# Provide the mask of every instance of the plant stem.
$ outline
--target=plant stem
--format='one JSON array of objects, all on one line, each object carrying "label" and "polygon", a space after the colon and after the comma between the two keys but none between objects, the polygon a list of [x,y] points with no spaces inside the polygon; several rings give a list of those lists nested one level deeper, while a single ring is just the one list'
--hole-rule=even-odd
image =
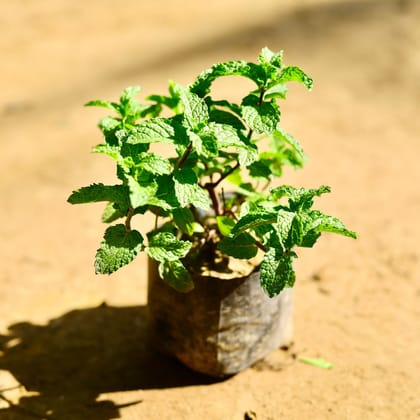
[{"label": "plant stem", "polygon": [[237,169],[239,168],[239,162],[237,162],[237,163],[222,175],[220,177],[216,182],[212,183],[213,186],[216,187],[225,179]]},{"label": "plant stem", "polygon": [[177,168],[181,168],[184,163],[188,157],[192,150],[193,146],[192,142],[190,142],[188,147],[185,151],[183,155],[178,162],[176,166]]},{"label": "plant stem", "polygon": [[127,231],[131,231],[131,220],[134,214],[134,210],[135,211],[133,207],[130,207],[127,214],[125,223],[125,227]]},{"label": "plant stem", "polygon": [[[212,181],[205,184],[204,187],[208,191],[216,216],[218,216],[222,213],[219,200],[215,190],[219,184],[241,166],[238,161],[234,166],[231,167],[215,182]],[[192,150],[192,142],[191,142],[177,164],[177,167],[180,168],[188,157]],[[258,106],[261,107],[263,101],[265,90],[266,89],[262,88],[260,94],[258,102]],[[248,142],[252,139],[253,131],[250,127],[247,136],[247,140]],[[262,250],[266,252],[266,250],[262,244],[256,241],[256,245]]]},{"label": "plant stem", "polygon": [[263,88],[261,88],[260,96],[259,97],[258,105],[260,108],[263,102],[265,91],[265,89]]},{"label": "plant stem", "polygon": [[206,183],[204,186],[205,189],[207,189],[210,198],[212,202],[212,206],[214,210],[216,216],[218,216],[221,214],[220,203],[216,193],[215,190],[217,184],[211,183]]},{"label": "plant stem", "polygon": [[267,251],[267,250],[261,242],[257,240],[255,240],[255,245],[261,250],[266,253]]}]

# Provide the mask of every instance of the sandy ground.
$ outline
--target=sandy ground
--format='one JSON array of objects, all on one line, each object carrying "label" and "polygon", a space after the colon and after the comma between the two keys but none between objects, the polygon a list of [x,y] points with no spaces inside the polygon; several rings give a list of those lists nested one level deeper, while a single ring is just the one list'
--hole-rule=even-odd
[{"label": "sandy ground", "polygon": [[[415,0],[342,1],[294,0],[169,1],[153,2],[98,0],[80,2],[61,0],[17,0],[3,3],[0,18],[0,191],[1,195],[0,294],[0,419],[104,420],[109,419],[224,419],[295,420],[306,419],[418,419],[420,414],[419,259],[420,170],[418,165],[420,124],[420,3]],[[105,158],[89,154],[89,149],[101,139],[95,123],[104,112],[81,107],[90,98],[117,98],[124,86],[142,84],[145,94],[165,91],[169,79],[188,84],[197,73],[214,62],[229,59],[254,59],[263,46],[285,50],[285,63],[299,65],[316,80],[312,93],[295,84],[283,109],[282,126],[300,140],[311,160],[301,172],[286,171],[284,182],[311,187],[330,183],[333,193],[319,201],[319,208],[337,215],[359,234],[358,242],[327,234],[313,250],[302,252],[297,267],[294,354],[323,358],[335,364],[330,371],[296,362],[290,353],[277,350],[264,361],[226,381],[213,382],[151,352],[145,335],[146,269],[144,257],[111,277],[94,276],[92,262],[104,228],[99,222],[102,206],[71,206],[65,202],[71,190],[94,181],[113,182],[114,166]],[[235,96],[238,86],[230,82],[219,85],[224,94]]]}]

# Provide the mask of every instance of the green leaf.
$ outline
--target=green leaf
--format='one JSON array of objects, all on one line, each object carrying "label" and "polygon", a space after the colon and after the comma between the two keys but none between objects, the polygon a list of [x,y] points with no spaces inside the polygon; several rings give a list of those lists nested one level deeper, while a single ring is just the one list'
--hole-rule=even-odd
[{"label": "green leaf", "polygon": [[184,108],[184,116],[187,123],[190,128],[194,131],[198,130],[203,127],[209,121],[209,116],[208,107],[205,101],[196,94],[186,89],[180,85],[176,85],[176,90],[179,95],[180,100]]},{"label": "green leaf", "polygon": [[110,186],[100,183],[98,184],[93,184],[89,186],[81,188],[72,192],[67,201],[72,204],[80,204],[98,202],[107,201],[119,203],[124,205],[128,205],[128,195],[129,191],[127,187],[123,185],[114,185]]},{"label": "green leaf", "polygon": [[[205,99],[206,102],[210,108],[212,110],[219,109],[215,107],[220,107],[225,111],[232,114],[235,117],[240,117],[241,115],[241,109],[240,105],[237,104],[224,99],[220,100],[214,100],[209,96],[208,95]],[[241,127],[240,125],[239,129],[245,128],[241,122]],[[235,123],[230,125],[235,126]],[[220,122],[222,121],[218,121],[216,122]]]},{"label": "green leaf", "polygon": [[120,148],[120,153],[123,158],[128,158],[132,159],[134,165],[134,160],[144,153],[145,153],[149,150],[150,144],[146,143],[136,143],[138,144],[123,143]]},{"label": "green leaf", "polygon": [[159,273],[161,278],[170,286],[179,292],[186,293],[190,291],[194,288],[194,284],[190,274],[180,260],[176,260],[174,261],[167,261],[159,263]]},{"label": "green leaf", "polygon": [[166,106],[172,110],[176,108],[178,104],[179,100],[179,98],[167,97],[169,96],[161,95],[150,95],[145,98],[149,100],[156,102],[158,104]]},{"label": "green leaf", "polygon": [[313,230],[317,232],[330,232],[338,234],[355,239],[357,238],[356,233],[347,229],[342,221],[335,217],[328,215],[316,210],[314,210],[308,213],[309,217],[312,219],[312,223],[309,226],[309,230]]},{"label": "green leaf", "polygon": [[235,147],[239,150],[238,159],[240,166],[248,166],[258,158],[258,149],[255,144],[251,143],[245,139],[241,139],[237,130],[233,127],[226,124],[220,124],[211,122],[201,132],[210,133],[216,141],[216,146],[218,149],[223,148]]},{"label": "green leaf", "polygon": [[131,262],[137,255],[141,249],[143,241],[143,238],[139,232],[135,230],[127,231],[123,224],[119,224],[114,226],[110,226],[106,231],[102,242],[99,249],[97,251],[95,261],[95,272],[102,274],[111,274],[123,266]]},{"label": "green leaf", "polygon": [[247,167],[258,159],[258,149],[256,145],[254,144],[247,144],[249,145],[245,145],[239,149],[238,160],[241,167]]},{"label": "green leaf", "polygon": [[181,207],[185,207],[190,204],[195,206],[204,210],[209,210],[211,202],[209,197],[205,190],[199,186],[197,177],[194,171],[191,168],[183,167],[174,173],[174,177],[175,193]]},{"label": "green leaf", "polygon": [[172,211],[173,218],[174,222],[181,231],[191,236],[195,233],[202,232],[204,231],[203,227],[199,223],[195,222],[193,214],[189,208],[177,208]]},{"label": "green leaf", "polygon": [[238,186],[243,183],[243,179],[239,170],[237,170],[233,172],[227,177],[226,176],[226,180],[233,184],[233,185]]},{"label": "green leaf", "polygon": [[293,246],[301,244],[304,236],[304,227],[302,217],[299,213],[296,213],[292,221],[291,225],[288,239],[287,244],[286,243],[288,249],[291,249]]},{"label": "green leaf", "polygon": [[290,249],[291,247],[288,241],[292,227],[293,221],[295,217],[296,213],[283,209],[279,209],[277,215],[277,219],[275,224],[273,225],[278,238],[279,242],[283,248],[283,252],[288,248]]},{"label": "green leaf", "polygon": [[331,192],[331,187],[324,185],[316,189],[312,189],[298,188],[287,185],[285,185],[272,189],[271,192],[275,199],[279,199],[283,197],[289,197],[289,201],[290,209],[294,211],[298,209],[308,210],[312,207],[313,203],[313,197],[322,195],[322,194]]},{"label": "green leaf", "polygon": [[166,144],[170,144],[174,143],[175,131],[173,119],[157,117],[142,121],[133,128],[127,135],[126,141],[131,144],[144,143],[151,143],[158,142]]},{"label": "green leaf", "polygon": [[139,110],[137,114],[133,116],[134,120],[138,118],[147,118],[145,117],[155,118],[159,116],[162,110],[162,108],[160,104],[155,104],[151,105],[142,105]]},{"label": "green leaf", "polygon": [[271,51],[269,48],[265,47],[261,50],[261,52],[258,58],[259,63],[265,67],[269,65],[271,65],[275,67],[280,68],[282,67],[282,63],[283,51],[275,52]]},{"label": "green leaf", "polygon": [[252,236],[247,233],[242,233],[233,238],[225,237],[217,246],[219,250],[230,256],[234,258],[243,259],[248,259],[252,258],[257,254],[258,250],[257,246],[255,244],[255,240]]},{"label": "green leaf", "polygon": [[126,88],[125,88],[122,93],[120,97],[120,103],[124,105],[128,103],[140,92],[141,88],[140,86],[130,86]]},{"label": "green leaf", "polygon": [[261,211],[259,212],[255,212],[246,214],[242,217],[241,217],[232,230],[231,234],[235,236],[249,229],[255,229],[256,227],[268,224],[272,224],[276,222],[277,218],[277,213],[272,211]]},{"label": "green leaf", "polygon": [[142,89],[138,86],[131,86],[124,89],[120,97],[120,104],[121,116],[128,117],[132,116],[137,117],[137,115],[142,109],[142,107],[138,100],[134,99],[135,95]]},{"label": "green leaf", "polygon": [[93,106],[102,107],[107,109],[112,110],[119,114],[120,114],[120,110],[118,104],[107,101],[101,100],[93,100],[84,104],[84,106]]},{"label": "green leaf", "polygon": [[280,83],[273,86],[266,90],[264,94],[264,98],[265,100],[272,99],[286,99],[286,96],[288,92],[288,87],[286,84]]},{"label": "green leaf", "polygon": [[271,179],[272,173],[269,166],[269,162],[265,160],[261,160],[254,162],[248,166],[249,174],[252,178],[258,179],[269,180]]},{"label": "green leaf", "polygon": [[305,233],[299,246],[304,247],[310,248],[313,247],[313,246],[321,235],[321,233],[316,231],[317,230],[310,230]]},{"label": "green leaf", "polygon": [[230,126],[238,130],[242,130],[246,128],[238,116],[230,112],[218,109],[210,109],[210,120],[217,124],[221,124]]},{"label": "green leaf", "polygon": [[92,148],[92,153],[94,153],[103,154],[108,156],[117,161],[121,160],[120,150],[118,146],[112,146],[108,144],[98,144]]},{"label": "green leaf", "polygon": [[302,357],[298,357],[298,361],[317,367],[324,369],[329,369],[333,368],[333,364],[332,363],[320,358],[312,358],[306,357],[300,356]]},{"label": "green leaf", "polygon": [[263,289],[269,297],[273,297],[279,294],[285,288],[293,287],[295,280],[295,273],[293,268],[292,259],[297,256],[293,252],[283,253],[280,252],[274,248],[270,248],[265,254],[260,270],[260,277],[261,285]]},{"label": "green leaf", "polygon": [[265,101],[260,104],[259,99],[256,95],[251,94],[244,98],[242,105],[242,116],[244,120],[251,129],[258,133],[272,133],[278,124],[280,117],[280,113],[278,105],[273,101],[269,102]]},{"label": "green leaf", "polygon": [[158,206],[165,210],[169,210],[180,207],[179,203],[176,196],[174,182],[171,176],[163,175],[156,178],[156,181],[158,185],[158,189],[155,196],[149,203],[149,204]]},{"label": "green leaf", "polygon": [[285,143],[290,146],[293,150],[296,157],[297,162],[301,164],[306,160],[306,156],[302,148],[295,138],[291,135],[287,133],[279,126],[273,131],[272,136],[277,149],[281,146],[281,143]]},{"label": "green leaf", "polygon": [[158,155],[152,152],[153,153],[141,153],[138,158],[139,160],[139,166],[150,173],[162,175],[166,174],[170,174],[172,170],[172,166],[169,160]]},{"label": "green leaf", "polygon": [[198,134],[191,131],[188,132],[188,134],[193,146],[193,148],[198,155],[206,158],[217,157],[219,150],[216,137],[213,134],[206,130],[207,131],[202,131]]},{"label": "green leaf", "polygon": [[289,66],[283,68],[278,76],[275,81],[276,84],[283,83],[291,81],[295,81],[304,84],[307,89],[311,90],[313,86],[313,79],[303,72],[299,67],[295,66]]},{"label": "green leaf", "polygon": [[161,175],[154,176],[147,172],[143,171],[135,177],[127,173],[124,174],[124,179],[127,183],[129,188],[131,206],[134,208],[142,207],[148,205],[158,207],[162,210],[162,215],[166,211],[180,206],[175,194],[174,187],[174,183],[171,176],[165,175]]},{"label": "green leaf", "polygon": [[98,124],[99,128],[103,132],[104,136],[105,142],[111,146],[118,145],[118,139],[115,133],[122,127],[122,123],[121,119],[110,117],[109,116],[100,120]]},{"label": "green leaf", "polygon": [[121,126],[122,121],[118,118],[108,116],[101,119],[98,124],[99,128],[103,131],[111,131]]},{"label": "green leaf", "polygon": [[145,250],[148,256],[153,259],[159,262],[169,261],[173,261],[177,260],[186,256],[192,245],[190,242],[186,241],[177,240],[173,234],[169,232],[158,232],[149,237],[149,246]]},{"label": "green leaf", "polygon": [[112,202],[111,202],[106,205],[101,217],[102,222],[106,223],[110,223],[126,215],[128,208],[124,209],[124,211],[121,210],[119,206],[116,206],[116,204]]},{"label": "green leaf", "polygon": [[224,236],[229,236],[232,230],[236,223],[231,217],[225,216],[218,216],[217,215],[216,220],[220,233]]},{"label": "green leaf", "polygon": [[158,105],[162,105],[166,106],[170,109],[176,114],[177,114],[181,111],[178,109],[179,105],[179,96],[177,92],[176,93],[177,88],[177,84],[173,81],[169,81],[169,96],[161,95],[150,95],[145,98],[148,100],[155,101]]},{"label": "green leaf", "polygon": [[242,147],[246,147],[246,145],[240,138],[236,129],[230,125],[210,122],[203,132],[207,132],[214,136],[215,139],[219,148],[226,148],[231,146]]},{"label": "green leaf", "polygon": [[130,197],[131,207],[136,208],[147,204],[151,204],[156,195],[158,189],[158,185],[156,182],[140,183],[135,179],[131,176],[127,175],[127,180],[130,193]]},{"label": "green leaf", "polygon": [[198,96],[203,97],[209,93],[212,82],[220,77],[238,75],[251,79],[260,87],[264,86],[266,79],[266,75],[264,70],[260,65],[243,61],[229,61],[227,62],[219,63],[204,71],[199,75],[190,87],[190,91],[196,93]]}]

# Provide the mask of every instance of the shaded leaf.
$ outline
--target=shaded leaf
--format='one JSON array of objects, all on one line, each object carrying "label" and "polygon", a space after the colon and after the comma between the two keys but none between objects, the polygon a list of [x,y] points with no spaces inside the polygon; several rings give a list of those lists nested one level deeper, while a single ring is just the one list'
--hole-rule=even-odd
[{"label": "shaded leaf", "polygon": [[228,125],[238,130],[242,130],[246,128],[238,116],[234,114],[231,112],[226,111],[217,109],[211,109],[209,114],[210,118],[211,121],[220,124]]},{"label": "shaded leaf", "polygon": [[283,209],[278,209],[276,223],[273,225],[278,237],[279,242],[285,251],[286,248],[291,248],[290,244],[288,243],[288,239],[290,235],[290,232],[292,228],[293,221],[295,217],[296,213]]},{"label": "shaded leaf", "polygon": [[293,218],[292,221],[290,228],[288,239],[286,245],[288,249],[291,249],[293,246],[301,244],[304,236],[304,228],[302,218],[299,213],[296,213]]},{"label": "shaded leaf", "polygon": [[201,97],[203,97],[210,91],[210,87],[214,80],[220,77],[238,75],[251,79],[260,87],[264,86],[266,75],[263,68],[257,64],[245,62],[246,61],[229,61],[227,62],[219,63],[204,71],[199,75],[190,87],[191,92],[195,93]]},{"label": "shaded leaf", "polygon": [[202,232],[204,231],[203,227],[199,223],[195,222],[193,214],[189,208],[177,208],[172,211],[173,218],[174,222],[179,229],[183,232],[191,236],[195,233]]},{"label": "shaded leaf", "polygon": [[118,139],[115,133],[121,128],[122,124],[121,119],[110,117],[109,116],[104,118],[99,121],[98,125],[104,136],[105,142],[110,145],[118,145]]},{"label": "shaded leaf", "polygon": [[129,191],[127,187],[123,185],[114,185],[110,186],[100,183],[98,184],[93,184],[89,186],[81,188],[72,192],[67,201],[72,204],[79,204],[97,202],[107,201],[120,203],[128,206],[128,195]]},{"label": "shaded leaf", "polygon": [[210,132],[207,130],[201,132],[197,134],[193,132],[189,132],[188,134],[191,141],[194,149],[197,154],[206,158],[215,157],[218,155],[219,149],[216,137]]},{"label": "shaded leaf", "polygon": [[264,160],[260,160],[255,162],[248,166],[249,174],[252,178],[259,179],[269,180],[272,176],[272,173],[269,166],[270,162],[271,161]]},{"label": "shaded leaf", "polygon": [[255,239],[250,235],[246,233],[242,233],[233,238],[225,237],[217,246],[219,250],[232,257],[240,259],[248,259],[253,258],[257,254],[258,250],[257,246],[255,244]]},{"label": "shaded leaf", "polygon": [[125,216],[127,212],[128,208],[125,208],[123,212],[118,205],[117,207],[116,204],[112,202],[111,202],[106,205],[101,217],[102,222],[107,223],[111,223],[116,220]]},{"label": "shaded leaf", "polygon": [[170,261],[174,261],[179,259],[185,257],[190,249],[192,244],[187,241],[176,240],[176,236],[169,232],[159,232],[154,234],[149,237],[149,246],[145,249],[148,256],[153,259],[159,262]]},{"label": "shaded leaf", "polygon": [[292,259],[297,256],[293,252],[285,253],[280,252],[274,248],[270,248],[264,256],[260,271],[260,277],[261,285],[263,289],[269,297],[273,297],[279,294],[285,288],[293,287],[295,280],[295,273],[293,268]]},{"label": "shaded leaf", "polygon": [[123,266],[131,262],[137,255],[141,249],[143,241],[143,238],[139,232],[135,230],[128,231],[122,223],[114,226],[110,226],[106,231],[102,242],[99,249],[97,251],[95,261],[95,272],[101,274],[111,274]]},{"label": "shaded leaf", "polygon": [[194,288],[194,284],[192,278],[190,274],[180,260],[176,260],[174,261],[164,261],[159,264],[159,273],[161,278],[170,286],[176,290],[180,292],[186,293],[190,291]]},{"label": "shaded leaf", "polygon": [[236,223],[232,218],[233,217],[223,216],[217,216],[216,219],[217,225],[220,232],[223,236],[228,236],[231,232]]},{"label": "shaded leaf", "polygon": [[249,229],[254,229],[259,226],[267,224],[272,224],[276,222],[277,218],[277,213],[272,211],[261,211],[259,212],[255,212],[246,214],[242,217],[241,217],[232,230],[231,234],[235,236]]}]

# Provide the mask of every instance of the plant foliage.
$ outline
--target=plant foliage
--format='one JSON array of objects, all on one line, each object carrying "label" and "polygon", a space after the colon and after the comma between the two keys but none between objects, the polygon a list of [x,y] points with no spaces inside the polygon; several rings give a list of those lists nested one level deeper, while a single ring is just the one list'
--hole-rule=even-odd
[{"label": "plant foliage", "polygon": [[[107,202],[102,218],[104,223],[113,223],[122,218],[125,222],[109,226],[96,255],[95,266],[96,273],[109,274],[129,263],[142,251],[159,263],[159,274],[165,282],[181,292],[187,292],[194,287],[189,267],[204,248],[227,258],[250,259],[263,252],[260,274],[262,288],[271,298],[295,283],[293,264],[297,247],[312,247],[323,232],[331,232],[355,238],[355,233],[347,229],[339,219],[313,209],[314,198],[331,191],[326,185],[313,190],[284,185],[269,190],[270,182],[282,175],[284,165],[301,168],[306,159],[304,151],[295,138],[281,127],[279,101],[286,99],[289,82],[298,82],[311,90],[314,81],[297,66],[283,66],[282,53],[263,48],[256,63],[237,61],[219,63],[204,71],[187,88],[170,81],[168,95],[151,95],[146,98],[149,104],[142,104],[135,98],[141,88],[131,86],[122,92],[119,102],[94,100],[85,105],[102,107],[113,112],[98,122],[104,141],[93,148],[93,152],[106,155],[115,161],[119,183],[115,185],[94,184],[74,191],[67,200],[71,203]],[[254,81],[255,89],[246,93],[239,104],[225,99],[214,99],[211,95],[212,84],[216,79],[229,76],[242,76]],[[135,215],[150,212],[160,219],[159,227],[144,235],[131,228],[131,220]],[[154,143],[165,144],[165,150],[172,150],[172,157],[165,157],[150,149]],[[226,193],[227,183],[234,187],[232,192]],[[268,139],[268,146],[261,146],[263,137]],[[261,182],[266,187],[258,188]]]}]

